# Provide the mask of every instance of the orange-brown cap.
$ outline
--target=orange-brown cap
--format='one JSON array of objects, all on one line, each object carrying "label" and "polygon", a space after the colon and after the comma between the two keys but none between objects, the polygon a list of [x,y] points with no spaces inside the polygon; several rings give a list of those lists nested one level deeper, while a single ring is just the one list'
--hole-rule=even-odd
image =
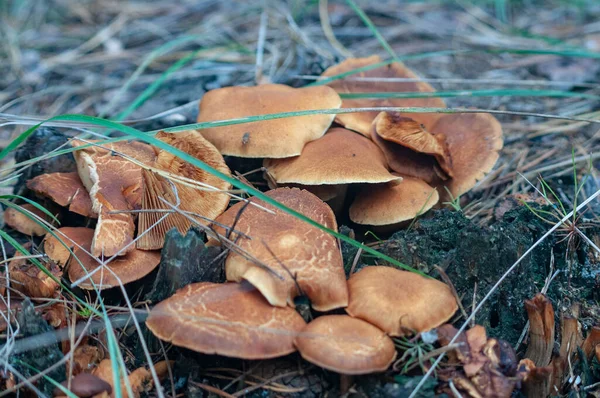
[{"label": "orange-brown cap", "polygon": [[[414,168],[410,163],[414,160],[421,160],[418,165],[427,166],[433,164],[432,170],[428,170],[428,174],[441,176],[444,180],[452,176],[452,164],[449,152],[443,134],[434,135],[427,131],[423,125],[410,118],[402,116],[397,113],[382,112],[374,119],[371,129],[371,136],[374,142],[382,149],[391,168],[398,173],[407,174]],[[413,151],[414,155],[407,155],[406,149]],[[431,161],[430,157],[434,158],[437,163]],[[431,180],[426,177],[427,182]]]},{"label": "orange-brown cap", "polygon": [[301,316],[292,308],[272,307],[257,290],[248,283],[239,284],[235,283],[218,284],[202,282],[189,285],[179,290],[171,297],[155,306],[145,323],[155,336],[176,345],[207,354],[215,354],[246,359],[266,359],[282,356],[294,352],[293,340],[306,324]]},{"label": "orange-brown cap", "polygon": [[[92,254],[97,257],[102,255],[109,257],[118,254],[123,255],[133,249],[132,243],[134,236],[135,226],[133,220],[133,215],[129,213],[112,213],[140,208],[142,193],[142,167],[127,158],[132,158],[143,164],[149,165],[153,163],[156,155],[154,149],[149,145],[138,142],[118,142],[97,146],[91,146],[74,152],[79,175],[91,198],[93,211],[98,214],[98,220],[92,245]],[[77,148],[87,144],[82,140],[73,140],[72,145]]]},{"label": "orange-brown cap", "polygon": [[278,183],[283,184],[294,183],[306,185],[333,185],[353,183],[382,183],[401,179],[389,172],[382,152],[372,141],[361,135],[343,128],[332,128],[321,138],[307,144],[304,148],[301,155],[296,157],[283,159],[265,159],[264,164],[270,176]]},{"label": "orange-brown cap", "polygon": [[89,228],[81,227],[63,227],[53,231],[56,237],[49,233],[47,233],[44,239],[44,252],[49,258],[51,260],[62,267],[66,265],[71,255],[70,249],[72,250],[79,246],[84,246],[87,250],[93,238],[94,230]]},{"label": "orange-brown cap", "polygon": [[62,272],[58,266],[51,264],[47,266],[45,272],[30,262],[26,259],[19,258],[15,258],[10,261],[8,265],[11,283],[10,284],[11,288],[33,299],[40,298],[49,298],[53,297],[60,287],[58,281],[62,276]]},{"label": "orange-brown cap", "polygon": [[319,317],[310,322],[293,342],[304,359],[323,368],[343,374],[354,375],[382,372],[389,367],[396,357],[396,351],[393,341],[381,330],[367,322],[345,315],[329,315]]},{"label": "orange-brown cap", "polygon": [[17,209],[9,206],[4,212],[4,222],[10,227],[23,234],[33,236],[41,236],[45,234],[46,230],[34,216],[41,218],[43,220],[47,220],[48,216],[43,212],[31,204],[27,203],[19,205],[22,209]]},{"label": "orange-brown cap", "polygon": [[453,178],[439,184],[442,186],[446,186],[453,196],[457,197],[468,191],[492,169],[499,157],[499,152],[503,146],[502,127],[496,118],[490,114],[484,113],[457,114],[443,115],[430,130],[435,135],[443,134],[452,160],[452,166]]},{"label": "orange-brown cap", "polygon": [[32,179],[27,181],[27,187],[39,195],[47,197],[59,205],[64,207],[68,207],[70,211],[88,217],[96,218],[97,214],[92,210],[92,203],[88,192],[84,186],[77,172],[72,172],[68,173],[52,173],[39,175]]},{"label": "orange-brown cap", "polygon": [[[78,285],[81,289],[93,290],[94,286],[90,280],[95,284],[97,289],[101,290],[119,286],[119,279],[122,284],[126,284],[141,279],[155,269],[158,265],[160,261],[160,252],[139,250],[135,248],[123,256],[116,257],[105,266],[114,272],[111,272],[107,269],[97,271],[87,279]],[[85,252],[90,250],[92,240],[80,244],[84,249],[75,247],[71,256],[67,264],[69,279],[73,282],[85,277],[102,265],[99,260],[92,257]]]},{"label": "orange-brown cap", "polygon": [[[180,201],[179,209],[186,212],[200,224],[207,224],[219,215],[226,209],[229,202],[229,195],[225,192],[231,188],[229,183],[184,161],[165,150],[159,150],[153,167],[166,173],[162,175],[154,171],[144,170],[144,193],[141,206],[145,210],[172,210],[171,206],[158,199],[163,198],[173,205]],[[230,171],[219,151],[196,131],[192,130],[174,134],[159,132],[155,137],[168,144],[187,153],[226,175],[230,176]],[[156,224],[165,214],[157,212],[145,212],[140,214],[138,221],[138,235],[155,225],[152,229],[137,240],[137,248],[145,250],[159,249],[163,247],[165,234],[172,228],[176,228],[184,235],[193,224],[186,216],[176,213],[170,214],[162,221]],[[178,182],[176,178],[182,178],[188,180]],[[194,187],[190,182],[203,185]]]},{"label": "orange-brown cap", "polygon": [[[201,129],[201,133],[209,141],[215,145],[222,154],[241,157],[260,158],[282,158],[300,155],[305,144],[321,137],[331,125],[335,115],[331,114],[315,114],[310,115],[251,122],[227,126]],[[208,122],[287,112],[326,109],[338,109],[341,105],[341,100],[334,90],[326,86],[295,88],[279,84],[265,84],[254,87],[229,87],[208,91],[201,100],[198,122]]]},{"label": "orange-brown cap", "polygon": [[433,207],[439,200],[438,191],[420,179],[404,176],[402,181],[363,187],[356,197],[349,210],[350,219],[358,224],[371,225],[391,225],[412,219],[417,216],[424,213]]},{"label": "orange-brown cap", "polygon": [[[252,202],[271,210],[271,214],[256,206],[248,205],[238,217],[245,203],[241,202],[233,206],[215,220],[218,225],[235,226],[235,230],[251,238],[240,236],[236,243],[242,251],[249,254],[259,261],[263,265],[258,265],[249,259],[232,251],[226,259],[226,275],[228,280],[238,282],[245,279],[253,284],[266,298],[271,305],[280,306],[293,305],[293,298],[303,292],[311,301],[313,308],[320,311],[325,311],[346,306],[348,297],[346,280],[343,268],[340,250],[334,237],[319,229],[262,201],[253,198]],[[331,229],[338,230],[335,217],[330,207],[310,192],[296,188],[280,188],[266,192],[269,197]],[[214,225],[219,234],[225,234],[223,228]]]},{"label": "orange-brown cap", "polygon": [[427,331],[444,323],[456,312],[458,306],[454,296],[447,285],[434,279],[424,277],[415,273],[384,266],[368,266],[351,276],[348,281],[349,291],[349,304],[346,310],[351,316],[359,318],[379,327],[391,336],[402,336],[410,333]]},{"label": "orange-brown cap", "polygon": [[[401,63],[396,62],[388,65],[350,75],[344,78],[333,81],[327,84],[339,93],[411,92],[432,92],[436,91],[426,82],[401,82],[386,80],[392,78],[419,78],[416,74]],[[362,98],[360,99],[343,99],[341,108],[378,107],[434,107],[438,108],[445,107],[443,100],[436,98],[408,98],[382,99]],[[368,137],[372,122],[380,111],[340,114],[336,116],[336,121],[349,129],[357,131]],[[328,68],[321,76],[329,77],[349,72],[353,70],[382,62],[378,55],[365,58],[350,58],[337,65]],[[411,113],[405,115],[429,127],[440,117],[434,113]],[[382,78],[382,81],[365,81],[355,80],[359,78]]]}]

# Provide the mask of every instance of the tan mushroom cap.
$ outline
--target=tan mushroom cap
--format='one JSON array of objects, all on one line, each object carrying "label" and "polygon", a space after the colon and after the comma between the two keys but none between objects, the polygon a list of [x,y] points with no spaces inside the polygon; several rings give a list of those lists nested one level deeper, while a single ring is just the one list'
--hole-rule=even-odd
[{"label": "tan mushroom cap", "polygon": [[26,203],[19,205],[22,209],[21,211],[9,206],[4,212],[4,221],[8,226],[25,235],[34,236],[41,236],[46,233],[46,229],[38,221],[33,218],[32,214],[44,220],[48,218],[46,214],[31,204]]},{"label": "tan mushroom cap", "polygon": [[55,237],[51,233],[47,233],[44,239],[44,252],[52,261],[62,267],[66,265],[72,253],[66,248],[68,247],[72,250],[79,246],[85,247],[87,250],[93,238],[94,230],[90,228],[80,227],[63,227],[54,231]]},{"label": "tan mushroom cap", "polygon": [[[201,133],[209,141],[216,146],[222,154],[241,157],[258,158],[282,158],[300,155],[305,144],[321,137],[330,126],[335,116],[334,114],[315,114],[303,116],[291,117],[226,126],[202,129]],[[207,122],[287,112],[326,109],[338,109],[341,105],[341,100],[334,90],[326,86],[295,88],[279,84],[265,84],[254,87],[229,87],[212,90],[205,94],[200,103],[200,112],[197,122]]]},{"label": "tan mushroom cap", "polygon": [[346,310],[351,316],[362,319],[382,329],[391,336],[401,336],[414,332],[421,332],[429,330],[442,324],[452,317],[458,307],[456,300],[449,287],[445,284],[434,279],[424,277],[415,273],[384,266],[368,266],[351,276],[348,281],[349,291],[349,304]]},{"label": "tan mushroom cap", "polygon": [[367,322],[345,315],[329,315],[316,318],[307,325],[293,342],[304,359],[323,368],[343,374],[356,375],[386,371],[396,357],[396,351],[393,341],[381,330]]},{"label": "tan mushroom cap", "polygon": [[439,196],[438,191],[420,179],[404,176],[401,182],[394,182],[373,186],[364,187],[357,195],[349,210],[350,219],[358,224],[371,225],[390,225],[413,219],[415,217],[426,212],[439,202]]},{"label": "tan mushroom cap", "polygon": [[68,207],[70,211],[87,217],[97,218],[97,214],[92,210],[92,201],[77,172],[72,172],[68,173],[52,173],[39,175],[32,179],[27,181],[27,187],[38,195],[47,197],[59,205],[64,207]]},{"label": "tan mushroom cap", "polygon": [[[140,279],[152,272],[158,265],[161,257],[160,252],[134,249],[123,256],[116,257],[105,266],[113,271],[116,276],[107,269],[98,271],[79,285],[80,288],[93,291],[94,287],[90,280],[95,284],[97,289],[101,290],[119,286],[119,279],[122,284],[126,284]],[[91,239],[81,245],[83,249],[75,247],[72,255],[67,263],[69,279],[73,282],[86,276],[100,266],[99,260],[88,255],[85,250],[89,251],[91,244]]]},{"label": "tan mushroom cap", "polygon": [[8,267],[11,282],[10,284],[11,288],[33,299],[40,298],[49,298],[53,297],[59,288],[59,284],[55,281],[62,277],[62,272],[56,265],[50,264],[46,267],[46,271],[50,273],[53,277],[47,274],[35,265],[26,259],[18,258],[14,258],[9,262]]},{"label": "tan mushroom cap", "polygon": [[[419,78],[416,74],[401,63],[397,62],[374,69],[350,75],[344,78],[333,81],[327,84],[339,93],[400,92],[432,92],[436,91],[426,82],[396,82],[387,80],[375,81],[369,81],[351,80],[358,78]],[[440,108],[445,107],[444,101],[439,98],[394,98],[382,99],[364,98],[362,99],[342,99],[342,108],[377,107],[431,107]],[[340,114],[336,116],[336,121],[349,129],[357,131],[368,137],[372,122],[380,111]],[[327,69],[321,76],[329,77],[348,72],[352,70],[383,62],[378,55],[365,58],[350,58]],[[405,115],[429,127],[440,117],[437,113],[411,113]]]},{"label": "tan mushroom cap", "polygon": [[399,145],[420,154],[434,157],[437,163],[434,167],[439,167],[443,172],[437,171],[437,174],[443,174],[444,179],[453,175],[451,157],[445,141],[445,136],[442,134],[433,135],[426,130],[423,125],[410,118],[401,116],[397,113],[382,112],[374,119],[371,129],[371,136],[373,140],[383,151],[390,165],[401,165],[399,170],[389,166],[397,172],[402,173],[403,158],[397,159],[392,157],[396,154],[400,154],[404,151],[394,151],[395,147]]},{"label": "tan mushroom cap", "polygon": [[248,283],[239,284],[235,283],[218,284],[203,282],[189,285],[179,290],[171,297],[155,306],[145,323],[155,336],[176,345],[207,354],[215,354],[245,359],[269,359],[289,354],[295,351],[293,340],[306,324],[303,319],[294,309],[287,307],[283,308],[271,306],[257,290]]},{"label": "tan mushroom cap", "polygon": [[461,195],[468,191],[492,169],[499,157],[499,152],[503,146],[503,137],[501,125],[495,117],[486,113],[461,113],[443,115],[430,130],[434,135],[444,135],[452,161],[453,178],[439,184],[447,187],[454,197]]},{"label": "tan mushroom cap", "polygon": [[[96,146],[92,146],[74,152],[79,175],[91,198],[93,211],[98,214],[98,221],[92,246],[92,254],[97,257],[102,255],[109,257],[118,254],[122,255],[134,249],[132,242],[134,237],[135,227],[132,213],[111,213],[115,211],[124,211],[140,208],[142,196],[142,168],[125,157],[133,158],[145,165],[152,164],[156,156],[153,148],[146,144],[138,142],[118,142]],[[72,140],[72,146],[79,147],[87,144],[79,140]]]},{"label": "tan mushroom cap", "polygon": [[[229,202],[229,195],[222,192],[231,189],[229,183],[184,161],[165,150],[159,150],[153,167],[168,173],[174,177],[181,177],[206,185],[199,189],[188,184],[171,179],[149,170],[143,170],[144,186],[144,194],[142,200],[142,208],[148,210],[156,209],[173,210],[170,206],[161,201],[160,196],[175,206],[178,198],[180,202],[179,209],[201,217],[194,217],[200,224],[207,224],[219,215],[226,209]],[[196,131],[192,130],[174,134],[159,132],[155,137],[166,143],[191,155],[224,174],[230,176],[230,171],[219,151]],[[169,215],[162,221],[152,228],[165,214],[157,212],[147,212],[139,214],[138,225],[138,235],[152,227],[150,231],[139,238],[136,243],[138,249],[150,250],[163,248],[165,234],[172,228],[177,228],[182,234],[186,233],[191,226],[191,221],[183,215],[175,213]],[[176,188],[176,196],[172,186]]]},{"label": "tan mushroom cap", "polygon": [[[226,275],[228,280],[238,282],[246,279],[264,295],[271,305],[283,307],[289,304],[293,306],[293,298],[300,294],[298,286],[311,301],[313,308],[319,311],[325,311],[346,306],[348,300],[346,279],[339,247],[334,237],[319,229],[262,201],[253,198],[251,201],[275,212],[271,214],[256,206],[248,205],[236,221],[238,214],[244,206],[244,202],[237,203],[216,219],[217,224],[230,226],[235,223],[235,230],[252,238],[241,237],[236,241],[239,248],[261,262],[262,266],[239,254],[231,252],[226,260]],[[310,192],[296,188],[280,188],[266,192],[267,196],[333,230],[338,230],[335,217],[330,207]],[[215,225],[215,230],[225,236],[224,229]]]},{"label": "tan mushroom cap", "polygon": [[392,175],[387,168],[385,158],[380,149],[370,140],[361,135],[343,128],[332,128],[321,138],[307,144],[304,148],[301,155],[296,157],[283,159],[265,159],[264,165],[268,173],[276,182],[281,184],[294,183],[306,185],[333,185],[353,183],[384,183],[402,178]]}]

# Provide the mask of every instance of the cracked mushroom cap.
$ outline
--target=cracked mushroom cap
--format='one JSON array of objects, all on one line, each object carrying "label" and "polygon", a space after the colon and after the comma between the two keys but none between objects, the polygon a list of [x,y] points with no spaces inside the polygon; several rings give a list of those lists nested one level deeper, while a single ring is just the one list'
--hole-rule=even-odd
[{"label": "cracked mushroom cap", "polygon": [[[122,256],[118,256],[106,264],[106,268],[110,268],[111,272],[107,269],[96,272],[78,286],[83,289],[90,290],[94,290],[94,285],[90,283],[90,279],[95,284],[97,289],[101,290],[119,286],[119,279],[122,284],[126,284],[140,279],[152,272],[158,265],[161,257],[159,251],[148,251],[135,249]],[[87,254],[86,250],[89,252],[92,242],[91,238],[87,242],[83,242],[84,233],[80,237],[82,241],[80,244],[83,248],[73,247],[73,255],[69,259],[67,265],[69,279],[73,282],[85,277],[87,275],[101,266],[100,260]],[[106,256],[104,260],[109,260]]]},{"label": "cracked mushroom cap", "polygon": [[395,113],[381,112],[375,119],[371,127],[371,137],[383,152],[390,168],[398,173],[419,178],[431,183],[436,180],[445,180],[453,175],[451,157],[443,134],[434,135],[427,131],[423,125],[414,120]]},{"label": "cracked mushroom cap", "polygon": [[72,212],[79,214],[86,217],[96,218],[97,214],[93,211],[90,197],[77,172],[71,172],[67,173],[52,173],[39,175],[32,179],[27,181],[27,187],[38,195],[47,197],[59,205],[67,208]]},{"label": "cracked mushroom cap", "polygon": [[347,313],[354,317],[362,319],[378,327],[391,336],[403,336],[412,332],[423,332],[439,326],[451,318],[458,308],[456,300],[450,289],[446,284],[431,278],[427,278],[415,273],[384,266],[368,266],[351,276],[348,281],[349,293],[349,303],[346,309]]},{"label": "cracked mushroom cap", "polygon": [[257,290],[248,283],[239,284],[231,283],[219,284],[202,282],[189,285],[179,290],[171,297],[157,304],[151,311],[146,324],[155,336],[176,345],[207,354],[215,354],[244,359],[269,359],[289,354],[295,351],[293,340],[306,324],[302,317],[294,309],[287,307],[272,307]]},{"label": "cracked mushroom cap", "polygon": [[304,148],[301,155],[296,157],[283,159],[265,159],[264,164],[268,173],[277,183],[284,184],[295,183],[309,186],[324,185],[336,185],[354,183],[382,183],[401,179],[389,172],[382,152],[372,141],[359,134],[343,128],[332,128],[321,138],[307,144]]},{"label": "cracked mushroom cap", "polygon": [[[91,250],[92,255],[110,257],[118,253],[123,255],[134,249],[132,243],[135,231],[134,218],[131,213],[112,213],[140,208],[142,196],[142,168],[127,158],[132,158],[143,164],[149,165],[153,163],[155,158],[155,151],[151,146],[138,142],[118,142],[96,146],[91,146],[74,152],[79,176],[89,193],[92,203],[92,209],[99,215]],[[71,142],[74,147],[80,147],[88,143],[76,139]]]},{"label": "cracked mushroom cap", "polygon": [[[349,75],[341,79],[335,80],[327,84],[340,94],[392,92],[432,92],[436,91],[426,82],[401,82],[388,80],[395,78],[419,78],[416,74],[401,63],[395,62],[394,63],[369,70]],[[377,107],[428,107],[443,108],[446,104],[439,98],[386,98],[382,99],[366,98],[358,99],[342,99],[342,108]],[[346,128],[357,131],[368,137],[372,122],[380,111],[371,111],[342,114],[338,114],[335,120]],[[327,69],[321,76],[330,77],[382,62],[378,55],[365,58],[350,58]],[[405,115],[429,127],[440,117],[437,113],[411,113]],[[380,80],[356,80],[362,78],[372,79],[383,78]]]},{"label": "cracked mushroom cap", "polygon": [[343,374],[356,375],[380,372],[387,370],[396,357],[396,350],[393,341],[381,330],[367,322],[345,315],[329,315],[316,318],[306,326],[294,341],[296,347],[304,359],[323,368]]},{"label": "cracked mushroom cap", "polygon": [[430,130],[433,135],[444,135],[452,161],[453,178],[439,184],[439,186],[446,186],[453,196],[457,197],[473,188],[478,181],[484,178],[487,173],[491,171],[499,157],[499,152],[503,146],[503,137],[501,125],[495,117],[486,113],[444,114]]},{"label": "cracked mushroom cap", "polygon": [[[222,192],[231,189],[229,183],[201,169],[196,167],[165,150],[159,150],[153,167],[173,176],[170,183],[168,177],[153,171],[143,170],[144,186],[144,192],[142,200],[142,208],[146,210],[172,210],[172,207],[160,200],[161,197],[174,205],[179,197],[180,204],[179,209],[201,217],[194,217],[200,224],[207,224],[219,215],[226,209],[229,202],[229,194]],[[184,236],[192,224],[190,220],[182,214],[173,213],[168,215],[163,221],[155,225],[165,214],[156,212],[146,212],[140,214],[138,220],[138,235],[151,228],[149,232],[140,237],[136,243],[138,249],[149,250],[159,249],[163,247],[165,234],[172,228],[177,228]],[[166,143],[191,155],[224,174],[230,176],[230,171],[219,151],[196,131],[192,130],[174,134],[159,132],[155,137]],[[199,189],[173,179],[180,177],[203,184]]]},{"label": "cracked mushroom cap", "polygon": [[[235,226],[236,231],[230,239],[234,240],[237,232],[242,234],[236,242],[242,252],[250,255],[260,263],[258,264],[247,257],[232,251],[226,259],[226,276],[228,280],[238,282],[246,280],[255,286],[272,305],[281,307],[293,304],[294,297],[303,293],[309,298],[315,310],[325,311],[346,306],[348,297],[346,280],[340,252],[336,238],[319,229],[260,200],[253,198],[252,202],[269,209],[273,214],[251,204],[244,209],[244,202],[234,205],[216,219],[215,230],[222,235],[226,235],[225,230],[217,225]],[[266,192],[267,196],[292,209],[333,230],[338,230],[335,217],[330,207],[312,193],[296,188],[279,188]]]},{"label": "cracked mushroom cap", "polygon": [[66,265],[71,255],[70,249],[72,250],[79,246],[88,248],[93,238],[94,230],[90,228],[80,227],[63,227],[54,231],[55,237],[51,233],[47,233],[44,239],[44,253],[55,263],[62,267]]},{"label": "cracked mushroom cap", "polygon": [[365,187],[358,193],[349,210],[350,219],[358,224],[379,226],[384,225],[394,225],[414,218],[432,208],[439,200],[438,191],[420,179],[404,176],[402,181]]},{"label": "cracked mushroom cap", "polygon": [[[335,116],[327,114],[316,114],[312,115],[299,116],[202,129],[200,133],[224,155],[253,158],[281,158],[299,156],[305,144],[321,137],[327,131]],[[287,112],[324,109],[338,109],[341,105],[341,100],[334,90],[326,86],[295,88],[279,84],[265,84],[253,87],[229,87],[208,91],[201,100],[198,122],[207,122]]]},{"label": "cracked mushroom cap", "polygon": [[8,206],[4,212],[4,222],[13,229],[25,235],[34,236],[43,236],[47,230],[33,217],[36,216],[44,220],[48,221],[48,216],[36,207],[29,203],[25,203],[18,206],[22,209],[20,210]]}]

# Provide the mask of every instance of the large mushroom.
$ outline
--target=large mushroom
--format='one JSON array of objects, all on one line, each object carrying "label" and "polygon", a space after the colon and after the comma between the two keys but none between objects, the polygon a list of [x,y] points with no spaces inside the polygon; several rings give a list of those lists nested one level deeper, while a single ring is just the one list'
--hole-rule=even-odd
[{"label": "large mushroom", "polygon": [[[254,197],[251,202],[269,210],[241,202],[233,206],[216,219],[215,230],[224,236],[228,235],[221,226],[235,227],[236,233],[229,235],[230,239],[235,239],[241,251],[250,254],[253,259],[232,251],[226,259],[226,275],[228,280],[238,282],[246,279],[263,294],[271,305],[280,306],[293,305],[293,298],[303,293],[311,300],[313,308],[319,311],[324,311],[347,306],[347,287],[340,250],[335,238],[327,233]],[[280,188],[266,192],[267,196],[333,230],[338,229],[335,217],[330,207],[310,192],[296,188]]]},{"label": "large mushroom", "polygon": [[[218,148],[222,154],[241,157],[256,158],[282,158],[296,156],[300,154],[305,144],[321,137],[331,125],[335,115],[331,114],[316,114],[310,115],[290,117],[217,127],[204,128],[200,131],[204,137]],[[201,100],[198,122],[209,122],[288,112],[325,109],[335,109],[341,107],[341,100],[334,90],[326,86],[295,88],[279,84],[265,84],[254,87],[229,87],[208,91]]]},{"label": "large mushroom", "polygon": [[[402,78],[415,79],[419,77],[400,62],[393,63],[352,74],[327,83],[331,87],[341,94],[365,93],[414,92],[433,92],[435,91],[427,82],[418,82],[394,81],[394,79]],[[446,105],[440,98],[362,98],[354,99],[345,97],[342,101],[342,108],[379,107],[429,107],[442,108]],[[354,130],[368,137],[372,122],[380,111],[373,111],[369,112],[363,112],[340,114],[336,116],[336,121],[349,129]],[[365,58],[350,58],[328,69],[321,75],[326,78],[350,72],[356,69],[368,67],[383,62],[378,55]],[[429,127],[440,117],[437,113],[408,113],[403,115]]]},{"label": "large mushroom", "polygon": [[248,283],[233,283],[219,284],[203,282],[189,285],[179,290],[171,297],[155,306],[145,323],[155,336],[172,344],[207,354],[215,354],[246,359],[266,359],[286,355],[296,351],[293,342],[295,337],[306,325],[303,319],[294,309],[287,307],[272,307],[257,290]]},{"label": "large mushroom", "polygon": [[[208,224],[225,210],[229,202],[229,183],[212,174],[194,166],[165,150],[158,150],[153,165],[154,170],[143,170],[144,191],[140,206],[145,210],[138,217],[138,234],[142,234],[136,242],[137,248],[147,250],[159,249],[163,247],[165,234],[172,228],[177,228],[182,234],[186,233],[192,224],[190,218],[203,225]],[[218,150],[199,133],[193,130],[174,134],[159,132],[155,137],[201,161],[229,177],[230,171]],[[168,214],[161,222],[160,220],[165,214],[159,210],[172,211],[176,205],[181,212],[186,214],[176,213]]]},{"label": "large mushroom", "polygon": [[445,323],[458,309],[456,299],[447,285],[434,279],[425,277],[415,273],[384,266],[368,266],[351,276],[348,281],[349,293],[349,303],[346,310],[350,315],[364,320],[378,327],[391,336],[402,336],[412,333],[424,332]]}]

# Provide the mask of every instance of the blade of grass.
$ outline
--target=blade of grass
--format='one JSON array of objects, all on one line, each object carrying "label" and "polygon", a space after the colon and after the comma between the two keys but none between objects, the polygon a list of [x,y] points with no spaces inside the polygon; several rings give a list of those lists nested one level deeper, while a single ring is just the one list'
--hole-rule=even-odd
[{"label": "blade of grass", "polygon": [[385,39],[379,32],[368,16],[356,4],[353,0],[345,0],[353,10],[373,34],[392,59],[399,62],[399,60],[396,54],[389,44]]},{"label": "blade of grass", "polygon": [[45,208],[39,204],[32,200],[19,195],[6,194],[4,195],[0,195],[0,199],[10,200],[13,199],[20,199],[33,206],[37,209],[41,211],[46,215],[51,218],[51,220],[59,225],[60,225],[60,223],[58,219],[50,212]]},{"label": "blade of grass", "polygon": [[582,98],[594,100],[599,100],[600,96],[596,95],[576,92],[571,92],[556,90],[540,90],[518,89],[485,89],[481,90],[462,90],[446,91],[424,92],[395,92],[351,93],[341,93],[339,94],[342,99],[391,99],[414,98],[440,98],[463,97],[487,97],[500,96],[523,97],[547,97],[570,98]]}]

